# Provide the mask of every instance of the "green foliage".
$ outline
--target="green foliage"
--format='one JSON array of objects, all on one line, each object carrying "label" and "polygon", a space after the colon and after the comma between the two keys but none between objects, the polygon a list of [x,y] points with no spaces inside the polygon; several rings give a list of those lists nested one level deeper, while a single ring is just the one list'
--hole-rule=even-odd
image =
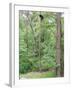
[{"label": "green foliage", "polygon": [[[48,70],[51,68],[55,68],[57,66],[56,63],[56,35],[55,37],[56,31],[56,18],[55,14],[57,13],[45,12],[34,12],[34,11],[29,13],[32,13],[27,16],[28,15],[24,14],[25,16],[24,18],[22,14],[20,15],[19,16],[19,72],[23,74],[23,73],[27,73],[33,71],[39,71],[41,67],[41,71]],[[43,20],[41,20],[39,15],[41,14],[43,16]],[[64,42],[62,37],[62,48],[63,46],[63,42]],[[62,25],[63,23],[63,18],[62,20]],[[39,55],[40,52],[40,57]],[[40,41],[40,45],[39,43]]]}]

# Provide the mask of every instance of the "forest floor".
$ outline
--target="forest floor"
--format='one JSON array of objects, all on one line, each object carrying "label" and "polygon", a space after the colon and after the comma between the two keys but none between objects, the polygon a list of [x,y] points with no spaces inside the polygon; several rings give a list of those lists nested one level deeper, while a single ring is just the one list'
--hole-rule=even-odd
[{"label": "forest floor", "polygon": [[29,78],[29,79],[32,78],[45,78],[56,77],[56,76],[55,72],[47,71],[45,72],[30,72],[26,74],[20,74],[20,79]]}]

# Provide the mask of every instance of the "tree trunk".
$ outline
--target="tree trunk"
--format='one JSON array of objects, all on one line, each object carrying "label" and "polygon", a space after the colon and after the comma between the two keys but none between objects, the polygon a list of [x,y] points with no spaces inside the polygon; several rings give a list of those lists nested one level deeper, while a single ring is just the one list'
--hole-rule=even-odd
[{"label": "tree trunk", "polygon": [[32,20],[28,17],[29,24],[32,31],[34,43],[33,41],[33,53],[36,58],[37,47],[37,44],[35,34],[31,21]]},{"label": "tree trunk", "polygon": [[40,29],[39,32],[39,41],[38,39],[39,43],[39,51],[38,49],[39,53],[39,70],[41,73],[41,50],[40,52],[41,48],[40,50],[41,44],[40,45],[41,37],[41,19],[39,18]]},{"label": "tree trunk", "polygon": [[27,24],[28,26],[28,21],[27,20],[25,21],[26,27],[26,41],[27,53],[27,61],[28,59],[28,47],[29,49],[28,42],[28,28]]},{"label": "tree trunk", "polygon": [[[62,21],[60,25],[61,29],[61,63],[60,61],[61,67],[61,77],[65,76],[64,75],[64,40],[63,42],[62,39],[63,37],[64,39],[64,32],[63,34],[62,29],[63,25],[62,27]],[[63,43],[63,44],[62,46],[62,41]]]},{"label": "tree trunk", "polygon": [[61,39],[61,31],[60,33],[61,29],[61,24],[60,26],[61,22],[60,24],[61,20],[61,15],[62,14],[58,13],[56,15],[56,21],[57,25],[56,26],[57,30],[56,37],[56,62],[57,66],[56,71],[57,76],[60,77],[61,76],[60,73],[60,69],[61,71],[60,66],[61,54],[61,43],[60,45]]}]

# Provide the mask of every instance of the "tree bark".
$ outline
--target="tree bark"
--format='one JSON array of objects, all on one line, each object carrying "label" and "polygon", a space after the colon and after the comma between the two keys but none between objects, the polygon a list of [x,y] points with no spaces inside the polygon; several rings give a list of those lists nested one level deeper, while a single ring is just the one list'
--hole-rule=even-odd
[{"label": "tree bark", "polygon": [[[40,43],[41,35],[41,31],[39,31],[39,60],[40,64],[39,62],[39,69],[41,73],[41,51],[40,47],[41,47]],[[40,26],[40,28],[41,28],[41,27]]]},{"label": "tree bark", "polygon": [[61,20],[61,15],[62,14],[58,13],[56,15],[56,21],[57,25],[56,26],[57,30],[56,35],[56,62],[57,66],[56,71],[57,76],[60,77],[61,76],[60,73],[61,71],[60,66],[61,54],[61,43],[60,45],[61,39],[61,24],[60,26],[61,22],[60,24]]},{"label": "tree bark", "polygon": [[[62,39],[63,37],[64,39],[64,32],[63,34],[62,29],[63,25],[62,27],[62,21],[60,25],[61,29],[61,63],[60,61],[61,67],[61,77],[65,76],[64,75],[64,40],[63,42]],[[62,46],[62,41],[63,43],[63,44]]]}]

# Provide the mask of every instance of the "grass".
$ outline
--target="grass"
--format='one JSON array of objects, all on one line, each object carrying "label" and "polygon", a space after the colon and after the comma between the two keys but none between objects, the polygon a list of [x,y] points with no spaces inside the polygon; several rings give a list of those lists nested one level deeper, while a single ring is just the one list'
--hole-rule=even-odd
[{"label": "grass", "polygon": [[47,78],[56,77],[56,76],[55,72],[48,71],[46,72],[30,72],[26,74],[20,74],[20,79],[29,78]]}]

